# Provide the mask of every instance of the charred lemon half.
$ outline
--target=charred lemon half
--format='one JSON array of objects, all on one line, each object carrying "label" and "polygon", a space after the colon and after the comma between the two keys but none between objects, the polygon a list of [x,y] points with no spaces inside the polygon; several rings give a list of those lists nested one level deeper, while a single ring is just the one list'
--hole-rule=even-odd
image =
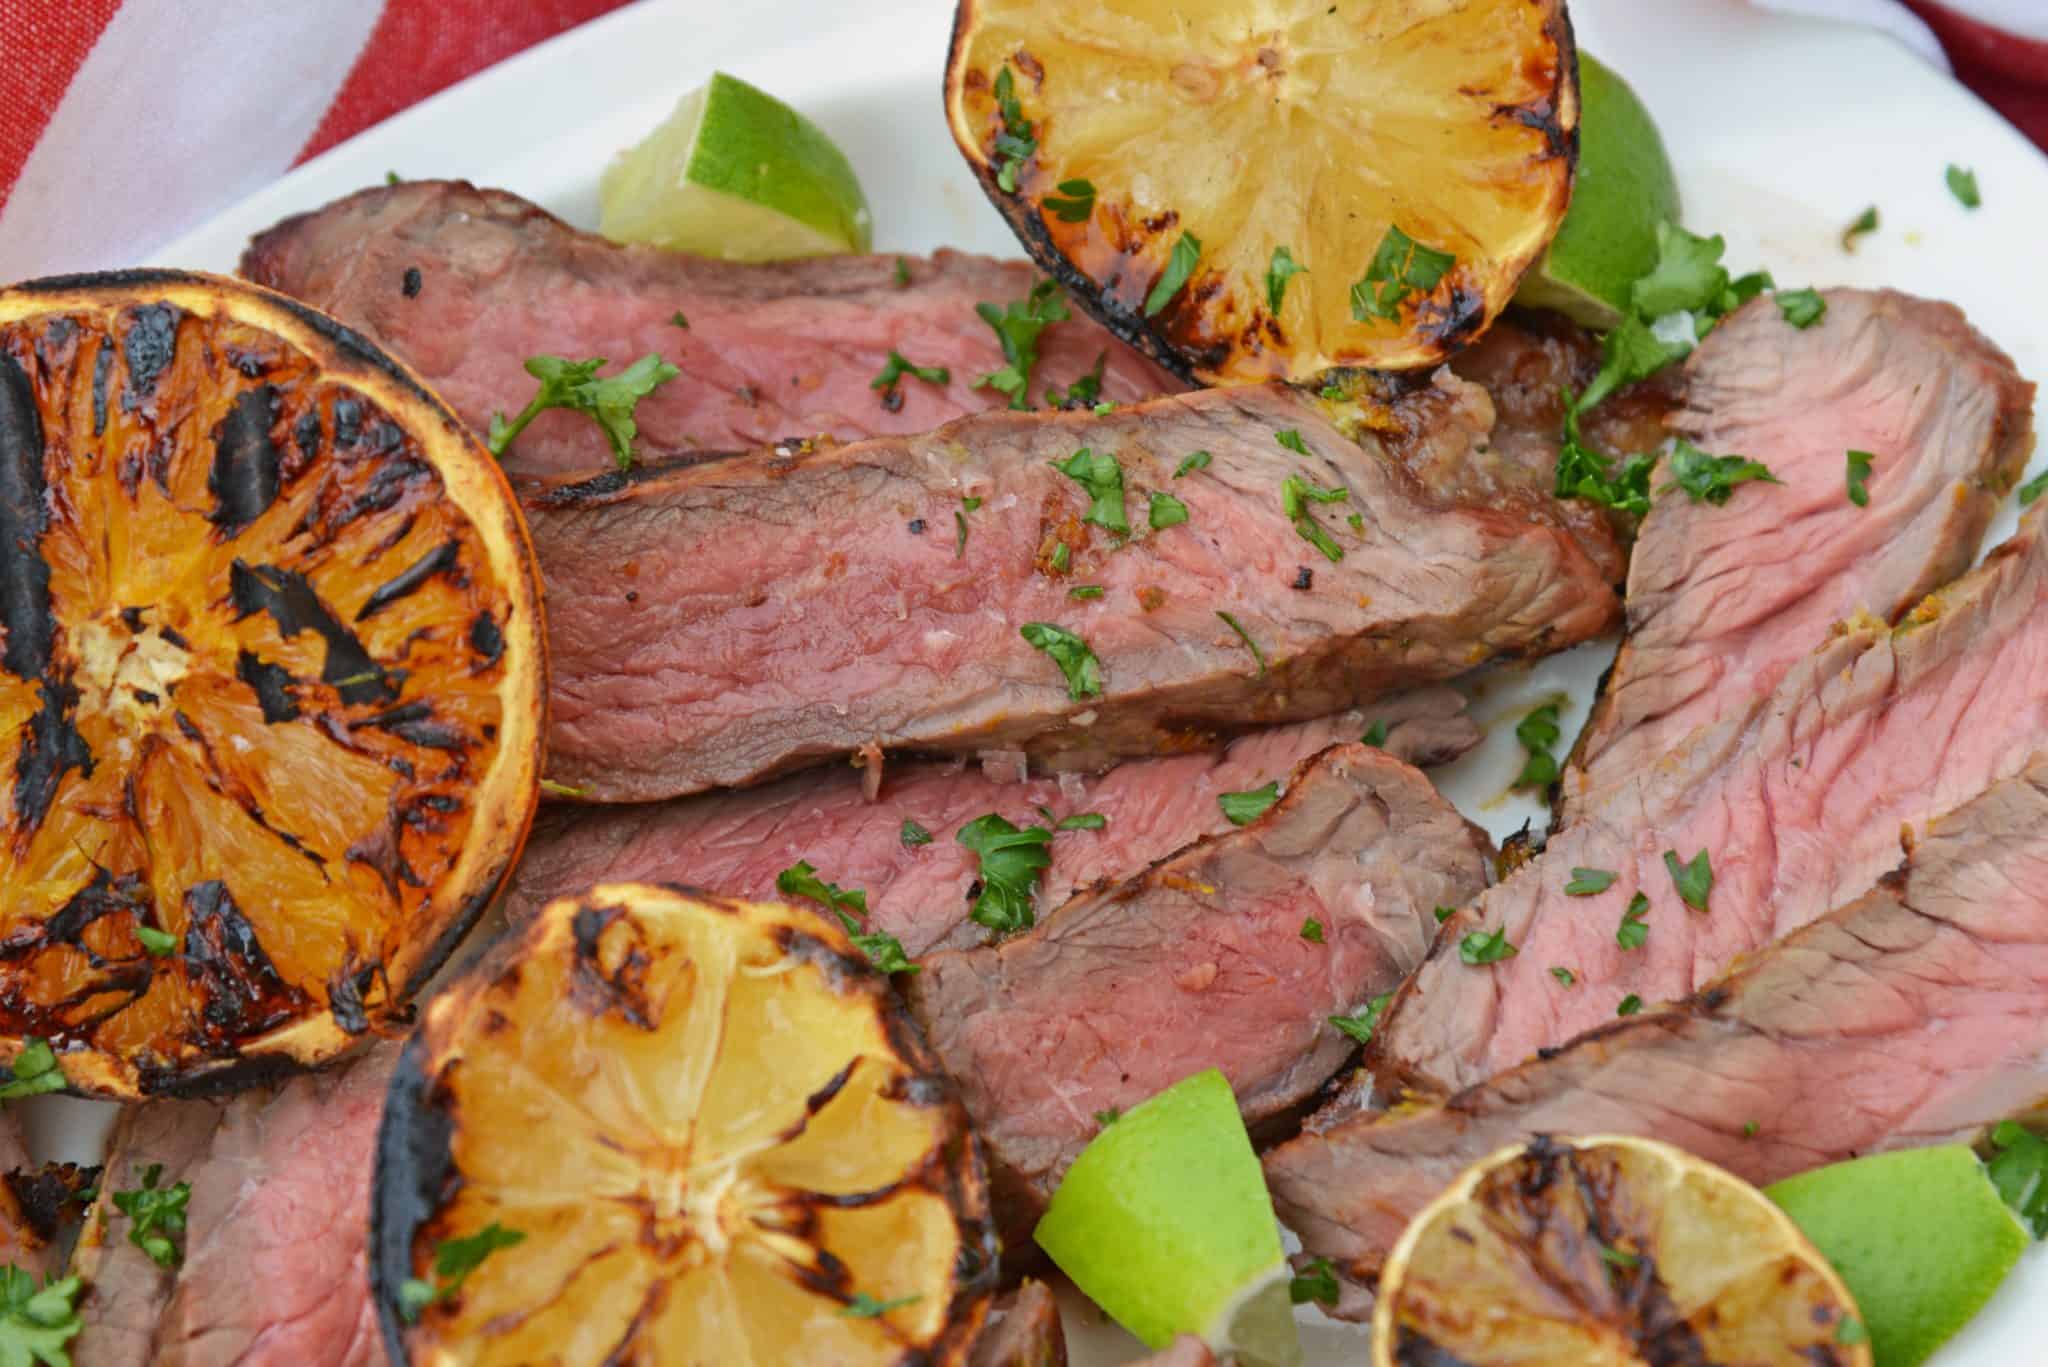
[{"label": "charred lemon half", "polygon": [[981,1161],[960,1104],[893,996],[839,927],[804,909],[619,883],[555,901],[431,1003],[395,1074],[380,1137],[371,1231],[371,1276],[393,1361],[421,1364],[834,1364],[960,1364],[985,1316],[997,1262]]},{"label": "charred lemon half", "polygon": [[1476,1163],[1410,1223],[1382,1270],[1374,1324],[1374,1367],[1440,1361],[1494,1367],[1618,1367],[1673,1362],[1740,1363],[1764,1367],[1870,1367],[1868,1336],[1849,1290],[1789,1218],[1762,1193],[1724,1170],[1664,1143],[1629,1137],[1539,1138]]},{"label": "charred lemon half", "polygon": [[279,296],[225,279],[153,272],[47,280],[0,291],[0,937],[0,1059],[47,1038],[74,1088],[119,1097],[166,1091],[233,1070],[319,1062],[393,1015],[490,898],[520,849],[535,804],[545,673],[535,571],[522,520],[498,467],[447,409],[360,336]]},{"label": "charred lemon half", "polygon": [[1185,377],[1208,383],[1308,379],[1335,365],[1400,369],[1435,365],[1486,327],[1554,236],[1567,208],[1577,144],[1577,67],[1563,0],[960,0],[945,89],[953,137],[1032,255],[1111,329]]}]

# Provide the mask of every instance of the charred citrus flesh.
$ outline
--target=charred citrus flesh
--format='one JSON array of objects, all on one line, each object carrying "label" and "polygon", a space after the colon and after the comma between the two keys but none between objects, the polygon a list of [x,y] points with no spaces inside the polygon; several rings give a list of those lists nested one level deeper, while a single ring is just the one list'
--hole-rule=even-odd
[{"label": "charred citrus flesh", "polygon": [[531,813],[542,676],[530,553],[502,477],[445,412],[359,340],[254,289],[193,277],[125,276],[0,293],[0,948],[0,1039],[51,1038],[74,1085],[118,1094],[155,1090],[267,1053],[307,1062],[336,1051],[398,1003],[509,866]]},{"label": "charred citrus flesh", "polygon": [[[981,1170],[960,1108],[890,995],[836,928],[807,911],[622,883],[556,902],[474,973],[437,997],[395,1080],[377,1184],[378,1277],[392,1328],[394,1281],[429,1278],[442,1240],[472,1238],[492,1225],[525,1237],[491,1254],[454,1294],[429,1306],[402,1338],[414,1363],[946,1363],[959,1361],[981,1318],[995,1269]],[[425,1193],[425,1208],[407,1222],[407,1192]],[[385,1249],[403,1249],[410,1266],[384,1266]]]}]

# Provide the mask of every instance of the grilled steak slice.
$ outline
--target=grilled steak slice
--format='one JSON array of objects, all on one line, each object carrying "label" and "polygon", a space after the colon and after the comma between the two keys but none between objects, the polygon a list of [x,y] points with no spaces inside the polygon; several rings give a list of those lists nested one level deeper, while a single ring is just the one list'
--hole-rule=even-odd
[{"label": "grilled steak slice", "polygon": [[[1612,1018],[1629,994],[1649,1005],[1684,997],[1749,953],[1870,888],[1895,862],[1900,828],[1921,826],[2014,772],[2048,735],[2048,559],[2038,515],[1980,568],[1923,602],[1896,630],[1871,621],[1845,627],[1788,675],[1776,691],[1607,790],[1533,860],[1447,923],[1428,960],[1396,997],[1367,1052],[1383,1082],[1444,1096]],[[1688,863],[1704,851],[1713,875],[1707,910],[1694,910],[1681,900],[1664,854]],[[1461,963],[1456,947],[1464,934],[1503,932],[1518,954],[1482,968]],[[1616,944],[1623,909],[1638,889],[1648,898],[1647,938],[1639,949]],[[1613,871],[1620,876],[1598,896],[1568,897],[1563,890],[1575,867]],[[1576,975],[1571,987],[1551,976],[1558,966]]]},{"label": "grilled steak slice", "polygon": [[1058,1304],[1044,1282],[1026,1279],[1017,1290],[1001,1298],[991,1309],[989,1323],[971,1349],[968,1367],[1066,1367],[1068,1359]]},{"label": "grilled steak slice", "polygon": [[1378,1120],[1363,1116],[1298,1138],[1267,1156],[1266,1170],[1283,1221],[1303,1236],[1305,1252],[1330,1258],[1357,1280],[1373,1276],[1407,1220],[1472,1161],[1540,1133],[1622,1133],[1667,1139],[1758,1184],[1860,1153],[1971,1138],[1980,1128],[2038,1105],[2048,1085],[2048,891],[2038,874],[2048,856],[2048,757],[2037,757],[2018,774],[1929,826],[1898,871],[1874,890],[1755,955],[1743,967],[1685,1002],[1593,1030],[1545,1059],[1525,1063],[1435,1107]]},{"label": "grilled steak slice", "polygon": [[[955,840],[961,826],[994,811],[1021,828],[1091,812],[1104,818],[1102,828],[1056,832],[1037,894],[1039,907],[1058,907],[1082,886],[1127,878],[1204,836],[1232,830],[1217,798],[1286,778],[1300,761],[1334,744],[1358,739],[1375,720],[1389,725],[1384,749],[1409,762],[1444,761],[1470,748],[1480,736],[1456,691],[1441,686],[1389,700],[1370,715],[1358,712],[1248,734],[1221,751],[1126,762],[1098,778],[1005,782],[961,761],[891,764],[876,801],[865,797],[862,774],[846,769],[793,776],[755,789],[648,804],[549,807],[538,819],[509,895],[508,915],[521,921],[552,899],[603,881],[685,882],[745,897],[776,898],[776,875],[800,861],[811,862],[825,879],[866,892],[870,928],[895,935],[913,958],[945,943],[967,948],[989,936],[968,918],[979,858]],[[930,839],[905,844],[905,821],[914,822]]]},{"label": "grilled steak slice", "polygon": [[[1619,609],[1605,578],[1544,498],[1548,519],[1414,481],[1394,450],[1416,433],[1477,443],[1492,426],[1485,393],[1448,375],[1389,400],[1345,437],[1322,401],[1282,387],[1199,392],[1100,414],[994,414],[961,420],[929,435],[642,471],[532,492],[527,507],[547,586],[553,678],[550,777],[608,801],[647,800],[748,783],[872,746],[952,753],[1015,747],[1056,768],[1099,767],[1118,757],[1179,752],[1209,735],[1327,714],[1398,689],[1448,678],[1488,659],[1558,650],[1605,630]],[[1128,539],[1083,519],[1118,520],[1082,483],[1053,467],[1085,449],[1118,460]],[[1082,675],[1073,641],[1035,650],[1020,630],[1044,623],[1085,641],[1101,668]],[[1293,476],[1344,501],[1283,508],[1283,483]],[[1179,499],[1188,520],[1152,532],[1146,525],[1153,497]],[[1304,527],[1343,559],[1333,563],[1303,536]],[[1174,476],[1197,450],[1211,463]],[[1076,585],[1100,586],[1100,598],[1072,598]]]},{"label": "grilled steak slice", "polygon": [[[1459,904],[1486,884],[1490,846],[1415,769],[1356,742],[1326,752],[1296,771],[1282,800],[1261,819],[1229,835],[1204,841],[1126,883],[1084,894],[1046,917],[1034,930],[1000,945],[931,955],[907,986],[913,1013],[960,1090],[989,1153],[992,1197],[1006,1246],[1020,1249],[1063,1173],[1099,1128],[1098,1113],[1132,1106],[1191,1073],[1215,1065],[1227,1076],[1254,1131],[1285,1123],[1350,1056],[1354,1042],[1326,1022],[1389,990],[1419,959],[1435,927],[1434,907]],[[1321,940],[1302,933],[1313,918]]]},{"label": "grilled steak slice", "polygon": [[[1822,639],[1829,624],[1864,611],[1889,622],[1968,567],[2002,495],[2012,486],[2031,448],[2032,385],[1951,306],[1894,293],[1839,289],[1828,292],[1825,320],[1802,331],[1785,323],[1773,299],[1757,298],[1714,330],[1686,364],[1686,406],[1673,425],[1704,450],[1759,458],[1783,484],[1746,487],[1720,506],[1679,497],[1659,497],[1642,524],[1629,573],[1627,638],[1562,786],[1566,822],[1600,786],[1624,780],[1703,726],[1768,691]],[[1845,451],[1872,454],[1867,507],[1847,497]]]},{"label": "grilled steak slice", "polygon": [[[981,300],[1001,306],[1027,295],[1038,275],[1031,265],[941,251],[932,257],[836,256],[762,265],[716,261],[640,246],[620,246],[574,229],[518,196],[450,181],[417,181],[365,190],[277,225],[254,239],[239,268],[246,277],[311,303],[368,334],[415,369],[480,434],[495,413],[516,414],[535,393],[524,360],[538,354],[607,358],[620,365],[654,351],[682,372],[638,405],[639,451],[648,457],[762,446],[783,438],[827,434],[843,440],[925,431],[964,414],[1005,406],[1008,397],[974,382],[1006,364],[996,334],[974,311]],[[1075,320],[1051,326],[1041,335],[1032,404],[1049,385],[1067,386],[1105,357],[1100,398],[1124,402],[1184,387],[1075,311]],[[597,427],[580,415],[547,412],[507,451],[507,467],[527,474],[611,468],[612,454]],[[893,347],[916,365],[948,368],[951,381],[941,386],[907,376],[890,392],[870,387]],[[903,260],[910,281],[898,284],[897,260]]]},{"label": "grilled steak slice", "polygon": [[[365,1273],[368,1203],[377,1125],[397,1045],[383,1045],[336,1070],[245,1093],[227,1101],[159,1101],[127,1109],[118,1122],[101,1187],[71,1268],[91,1285],[81,1307],[85,1329],[72,1348],[78,1361],[100,1367],[181,1367],[259,1361],[306,1367],[365,1367],[385,1361]],[[159,1185],[191,1184],[182,1265],[163,1270],[129,1240],[129,1220],[110,1204],[114,1190],[141,1186],[140,1174],[151,1164],[163,1164]]]}]

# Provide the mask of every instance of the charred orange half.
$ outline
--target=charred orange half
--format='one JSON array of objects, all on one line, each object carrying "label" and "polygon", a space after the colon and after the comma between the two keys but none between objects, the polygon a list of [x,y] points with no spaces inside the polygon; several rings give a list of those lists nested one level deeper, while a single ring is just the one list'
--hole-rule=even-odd
[{"label": "charred orange half", "polygon": [[807,909],[635,884],[609,884],[552,903],[434,1000],[394,1074],[380,1137],[371,1231],[371,1276],[393,1362],[419,1364],[706,1364],[831,1364],[835,1367],[960,1367],[984,1322],[997,1268],[983,1166],[960,1103],[886,983],[836,924]]},{"label": "charred orange half", "polygon": [[522,520],[497,465],[447,409],[367,341],[285,298],[229,280],[159,271],[45,280],[0,292],[0,939],[0,1059],[46,1037],[74,1088],[119,1097],[166,1091],[234,1069],[321,1061],[396,1012],[488,901],[519,851],[536,801],[545,675],[536,575]]}]

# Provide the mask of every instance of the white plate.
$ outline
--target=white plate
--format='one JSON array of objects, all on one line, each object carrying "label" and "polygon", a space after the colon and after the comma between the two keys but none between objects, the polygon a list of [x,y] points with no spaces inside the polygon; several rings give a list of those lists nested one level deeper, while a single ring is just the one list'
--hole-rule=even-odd
[{"label": "white plate", "polygon": [[[1782,285],[1885,284],[1955,301],[2033,376],[2048,356],[2048,281],[2038,226],[2048,215],[2048,161],[1964,90],[1876,33],[1765,15],[1729,0],[1572,0],[1580,41],[1626,75],[1655,113],[1679,168],[1689,226],[1725,234],[1732,268],[1769,267]],[[944,245],[1014,255],[1018,247],[965,168],[943,124],[939,90],[952,8],[945,0],[731,5],[679,0],[625,9],[506,62],[332,150],[154,255],[161,264],[231,271],[250,233],[385,176],[461,176],[514,190],[585,226],[593,223],[596,177],[609,155],[637,139],[716,67],[785,97],[827,129],[852,158],[871,199],[878,248],[921,252]],[[2048,1255],[2038,1249],[1936,1367],[1995,1367],[2040,1360]],[[1545,693],[1570,693],[1567,735],[1580,723],[1612,647],[1603,645],[1492,677],[1481,691],[1481,718],[1515,717]],[[1483,747],[1443,776],[1446,792],[1498,838],[1538,813],[1527,800],[1500,796],[1520,763],[1510,727],[1500,726]],[[1136,1346],[1083,1303],[1069,1302],[1077,1367],[1122,1362]],[[1304,1313],[1315,1367],[1362,1361],[1360,1333]],[[87,1113],[77,1102],[58,1115],[36,1115],[42,1140],[75,1150],[86,1142]],[[1942,182],[1948,162],[1974,167],[1986,202],[1975,214],[1957,205]],[[1850,256],[1839,245],[1840,228],[1875,203],[1884,223]],[[2009,513],[1992,530],[2001,538],[2013,524]]]}]

